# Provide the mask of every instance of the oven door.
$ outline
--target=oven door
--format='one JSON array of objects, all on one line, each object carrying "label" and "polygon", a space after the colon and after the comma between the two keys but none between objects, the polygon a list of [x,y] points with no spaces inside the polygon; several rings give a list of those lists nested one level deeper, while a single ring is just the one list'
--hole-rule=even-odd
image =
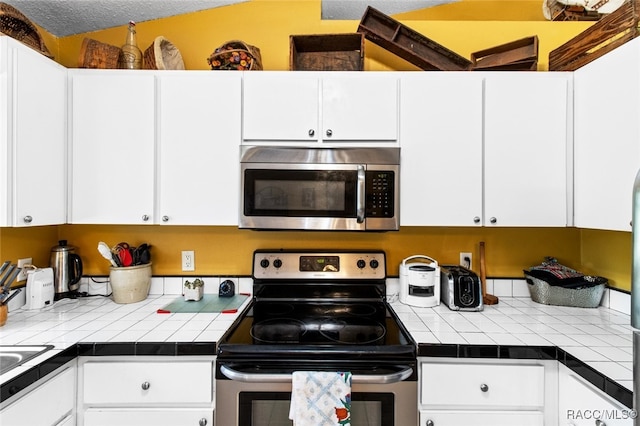
[{"label": "oven door", "polygon": [[[234,378],[216,380],[216,424],[223,425],[254,426],[292,426],[292,422],[289,418],[291,391],[291,374],[247,373],[223,366],[219,369],[222,375]],[[399,366],[397,370],[380,374],[354,374],[352,385],[351,426],[413,426],[418,424],[417,382],[412,368]]]}]

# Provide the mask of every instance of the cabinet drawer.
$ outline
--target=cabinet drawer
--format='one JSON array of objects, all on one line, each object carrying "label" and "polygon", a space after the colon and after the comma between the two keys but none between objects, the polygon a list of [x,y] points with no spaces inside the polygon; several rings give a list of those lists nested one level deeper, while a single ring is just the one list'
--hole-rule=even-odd
[{"label": "cabinet drawer", "polygon": [[501,407],[507,408],[520,407],[542,407],[544,403],[544,367],[540,365],[503,365],[423,363],[421,375],[421,404],[425,405],[442,407],[462,405],[467,408],[478,408]]},{"label": "cabinet drawer", "polygon": [[434,411],[420,411],[420,426],[467,426],[471,425],[478,426],[544,426],[544,416],[542,412],[533,411],[529,412],[480,412],[476,411],[460,412]]},{"label": "cabinet drawer", "polygon": [[174,426],[178,425],[185,426],[213,426],[213,409],[206,409],[88,409],[84,415],[84,426],[125,425],[148,426]]},{"label": "cabinet drawer", "polygon": [[83,383],[84,387],[83,400],[85,404],[107,404],[132,405],[149,403],[192,404],[211,404],[213,391],[212,366],[211,361],[173,361],[170,362],[87,362],[84,366]]},{"label": "cabinet drawer", "polygon": [[62,372],[19,399],[2,411],[0,417],[2,425],[13,426],[53,425],[72,413],[75,403],[74,399],[76,375],[74,367]]}]

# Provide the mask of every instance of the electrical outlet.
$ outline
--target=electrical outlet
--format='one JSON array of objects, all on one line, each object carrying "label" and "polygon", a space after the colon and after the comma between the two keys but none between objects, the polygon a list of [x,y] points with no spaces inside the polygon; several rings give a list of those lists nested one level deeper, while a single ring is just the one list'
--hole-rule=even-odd
[{"label": "electrical outlet", "polygon": [[459,263],[462,266],[468,269],[472,269],[472,253],[468,252],[460,252]]},{"label": "electrical outlet", "polygon": [[16,281],[22,281],[27,280],[27,269],[24,268],[25,265],[31,265],[32,263],[32,258],[25,258],[23,259],[19,259],[17,263],[17,267],[22,269],[16,278]]},{"label": "electrical outlet", "polygon": [[194,271],[195,269],[195,257],[194,251],[190,250],[192,251],[182,251],[182,271]]}]

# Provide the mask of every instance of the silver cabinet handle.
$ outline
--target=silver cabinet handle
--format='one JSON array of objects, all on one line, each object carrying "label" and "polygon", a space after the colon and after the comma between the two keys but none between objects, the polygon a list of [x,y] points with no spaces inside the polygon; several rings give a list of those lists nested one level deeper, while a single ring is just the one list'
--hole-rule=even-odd
[{"label": "silver cabinet handle", "polygon": [[199,426],[206,426],[207,424],[208,423],[206,418],[201,418],[199,421]]},{"label": "silver cabinet handle", "polygon": [[356,196],[357,200],[357,208],[356,212],[357,218],[356,217],[357,223],[363,223],[365,219],[365,171],[363,165],[357,165],[357,191]]},{"label": "silver cabinet handle", "polygon": [[606,426],[606,423],[600,420],[601,419],[596,419],[595,421],[595,425],[598,426]]},{"label": "silver cabinet handle", "polygon": [[489,389],[488,385],[483,383],[483,384],[480,385],[480,390],[483,392],[487,392]]},{"label": "silver cabinet handle", "polygon": [[142,383],[141,388],[144,390],[148,390],[150,387],[150,383],[147,381],[146,381]]},{"label": "silver cabinet handle", "polygon": [[476,216],[473,218],[473,222],[476,224],[480,223],[481,220],[480,217]]},{"label": "silver cabinet handle", "polygon": [[314,129],[309,129],[308,131],[308,135],[311,137],[312,137],[316,134],[315,133]]},{"label": "silver cabinet handle", "polygon": [[493,224],[497,223],[497,218],[495,217],[491,217],[490,219],[490,223]]},{"label": "silver cabinet handle", "polygon": [[142,216],[142,221],[147,222],[149,219],[150,218],[148,214],[147,216],[146,214]]},{"label": "silver cabinet handle", "polygon": [[327,129],[326,131],[326,135],[327,137],[331,137],[333,133],[331,129]]},{"label": "silver cabinet handle", "polygon": [[28,215],[24,217],[23,220],[26,223],[31,223],[33,219],[32,216]]},{"label": "silver cabinet handle", "polygon": [[426,422],[425,426],[434,426],[434,422],[430,419],[429,418]]},{"label": "silver cabinet handle", "polygon": [[169,221],[169,217],[165,215],[162,217],[162,221],[164,222],[168,222]]},{"label": "silver cabinet handle", "polygon": [[[223,365],[220,368],[221,373],[229,379],[244,382],[283,383],[290,383],[292,379],[292,374],[255,374],[245,373],[235,370]],[[352,375],[352,383],[357,384],[390,384],[399,382],[409,378],[413,373],[413,369],[410,367],[398,372],[386,375]]]}]

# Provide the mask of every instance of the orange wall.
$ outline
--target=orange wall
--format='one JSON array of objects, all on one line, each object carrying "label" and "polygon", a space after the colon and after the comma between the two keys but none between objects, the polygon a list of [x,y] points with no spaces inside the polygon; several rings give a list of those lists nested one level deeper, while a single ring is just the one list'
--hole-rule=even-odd
[{"label": "orange wall", "polygon": [[[146,241],[153,245],[154,275],[180,275],[180,250],[196,250],[196,274],[250,275],[251,252],[256,248],[276,247],[295,248],[313,247],[382,248],[388,252],[389,275],[397,275],[398,264],[404,257],[414,254],[426,254],[444,263],[456,262],[460,251],[474,252],[474,269],[479,270],[478,242],[486,241],[487,273],[493,277],[522,277],[522,269],[540,262],[544,256],[551,255],[570,266],[608,277],[613,286],[629,290],[630,260],[630,234],[572,229],[452,228],[404,227],[398,232],[371,234],[346,233],[256,232],[227,227],[98,226],[66,225],[62,226],[22,229],[0,228],[0,260],[33,257],[36,265],[47,266],[50,248],[60,239],[67,239],[84,259],[87,274],[108,274],[108,264],[96,251],[98,240],[112,245],[123,240],[135,245]],[[187,69],[208,69],[206,59],[215,48],[229,40],[240,39],[260,47],[265,70],[287,70],[289,61],[289,36],[293,34],[319,34],[356,32],[359,21],[321,21],[319,0],[294,1],[254,0],[246,3],[162,19],[138,23],[138,42],[143,51],[158,35],[166,36],[181,52]],[[461,7],[460,3],[426,9],[420,12],[404,14],[397,18],[411,28],[467,58],[472,52],[535,34],[540,38],[539,70],[547,69],[548,53],[590,26],[589,22],[548,22],[536,17],[531,1],[526,4],[531,20],[506,21],[492,20],[502,12],[485,8],[489,2],[481,2],[485,15],[476,13],[455,22],[447,18],[452,9]],[[57,61],[68,67],[77,67],[82,38],[87,37],[118,46],[124,42],[126,26],[120,27],[58,39],[43,31],[44,40]],[[368,41],[365,47],[365,70],[417,70],[414,66]],[[504,2],[499,7],[509,6]]]}]

